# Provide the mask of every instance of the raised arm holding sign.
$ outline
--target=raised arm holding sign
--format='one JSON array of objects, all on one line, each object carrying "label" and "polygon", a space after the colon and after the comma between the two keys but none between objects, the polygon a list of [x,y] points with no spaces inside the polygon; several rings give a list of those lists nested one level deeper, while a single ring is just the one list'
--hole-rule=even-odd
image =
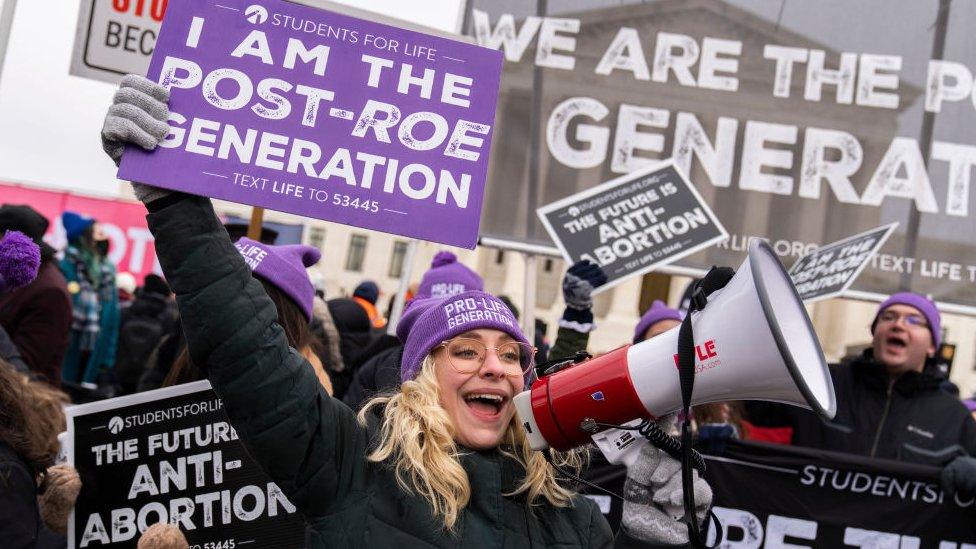
[{"label": "raised arm holding sign", "polygon": [[[221,228],[208,199],[135,183],[137,193],[146,203],[162,269],[176,294],[191,361],[205,371],[242,442],[306,520],[308,547],[407,547],[423,543],[433,546],[609,546],[614,536],[595,505],[561,484],[546,458],[530,450],[515,415],[512,397],[533,379],[534,352],[507,306],[492,295],[477,291],[415,303],[397,329],[404,346],[400,392],[372,400],[359,416],[321,389],[306,359],[289,347],[272,302]],[[140,181],[184,181],[166,186],[179,188],[206,175],[196,163],[199,158],[219,159],[219,154],[181,157],[179,165],[164,161],[174,149],[127,152],[122,171]],[[403,229],[461,242],[477,227],[477,214],[431,208],[423,222]],[[641,532],[671,532],[668,538],[648,537],[642,542],[680,542],[683,526],[673,516],[654,517],[662,526]],[[124,126],[137,123],[131,108],[108,113]],[[246,8],[256,21],[294,6],[268,4],[271,13]],[[398,163],[423,163],[426,151],[411,149]],[[216,133],[192,132],[186,138],[216,144]],[[556,462],[578,467],[579,455],[554,455]],[[637,542],[628,531],[615,538],[620,547]],[[670,457],[654,455],[655,464],[673,461]],[[129,162],[146,170],[125,171]],[[253,184],[259,175],[245,174]],[[463,47],[449,53],[463,56]],[[212,187],[218,191],[232,180]]]}]

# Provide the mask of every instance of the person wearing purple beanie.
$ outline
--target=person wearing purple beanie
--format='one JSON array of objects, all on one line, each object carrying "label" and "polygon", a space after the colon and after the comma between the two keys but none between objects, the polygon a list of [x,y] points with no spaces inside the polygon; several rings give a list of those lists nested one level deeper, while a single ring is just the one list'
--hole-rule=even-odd
[{"label": "person wearing purple beanie", "polygon": [[[943,488],[950,493],[959,492],[966,497],[976,496],[976,459],[967,456],[976,456],[976,422],[960,400],[939,388],[945,379],[933,360],[942,340],[940,313],[935,303],[925,296],[909,292],[901,292],[892,295],[880,304],[870,328],[873,343],[863,353],[830,366],[838,407],[836,416],[826,423],[812,413],[793,407],[771,408],[777,405],[749,405],[750,418],[765,422],[764,426],[789,426],[793,428],[792,444],[943,467]],[[775,410],[774,423],[768,423],[769,414],[757,413],[764,408]]]},{"label": "person wearing purple beanie", "polygon": [[57,389],[61,383],[61,369],[68,343],[72,319],[72,307],[66,281],[59,267],[55,250],[42,240],[49,226],[49,220],[28,205],[3,204],[0,208],[0,233],[20,232],[32,240],[40,249],[40,264],[35,278],[26,286],[0,293],[0,327],[7,332],[23,360],[34,375]]},{"label": "person wearing purple beanie", "polygon": [[[233,245],[275,306],[278,325],[282,328],[289,347],[297,350],[309,363],[319,383],[331,395],[333,390],[332,381],[314,350],[313,335],[311,330],[312,312],[315,289],[305,269],[316,264],[321,258],[321,252],[316,248],[304,245],[270,245],[241,236]],[[163,385],[167,386],[194,381],[201,378],[201,374],[191,361],[189,353],[185,349],[176,359]]]},{"label": "person wearing purple beanie", "polygon": [[424,273],[418,286],[415,298],[440,297],[445,297],[473,290],[481,290],[485,287],[482,277],[463,264],[457,261],[456,255],[448,251],[440,251],[433,258],[430,269]]},{"label": "person wearing purple beanie", "polygon": [[[377,394],[395,390],[400,384],[400,370],[403,351],[402,342],[393,337],[384,335],[377,338],[364,352],[368,357],[356,371],[353,378],[341,396],[342,400],[354,410],[359,410],[368,399]],[[448,251],[439,251],[432,260],[430,269],[423,274],[415,295],[407,300],[406,306],[410,307],[411,301],[432,297],[444,297],[472,290],[483,290],[483,280],[478,274],[457,261],[456,255]]]},{"label": "person wearing purple beanie", "polygon": [[[30,238],[19,231],[7,230],[0,239],[0,296],[30,284],[37,276],[41,261],[40,247]],[[30,373],[30,368],[22,357],[20,351],[6,330],[0,325],[0,361],[5,361],[21,373]]]},{"label": "person wearing purple beanie", "polygon": [[[544,455],[531,449],[511,399],[533,378],[534,353],[511,310],[493,295],[478,291],[412,302],[403,321],[402,385],[397,392],[374,399],[358,415],[318,386],[305,358],[290,347],[271,298],[247,267],[262,252],[236,249],[219,223],[209,199],[133,183],[135,194],[146,206],[160,264],[176,295],[190,356],[208,377],[241,441],[306,519],[306,547],[609,547],[651,547],[666,544],[685,526],[668,514],[650,530],[659,535],[636,539],[624,528],[615,537],[596,504],[567,486]],[[125,76],[102,129],[103,148],[118,162],[126,143],[153,150],[165,135],[168,91],[143,77]],[[643,466],[660,474],[644,494],[651,498],[658,488],[679,484],[680,465],[661,451],[648,454]],[[583,450],[550,455],[551,462],[579,470]],[[695,491],[707,484],[698,478]]]},{"label": "person wearing purple beanie", "polygon": [[643,314],[635,328],[633,339],[633,343],[635,344],[660,334],[680,324],[683,318],[683,316],[680,311],[669,308],[662,300],[654,300],[651,307]]}]

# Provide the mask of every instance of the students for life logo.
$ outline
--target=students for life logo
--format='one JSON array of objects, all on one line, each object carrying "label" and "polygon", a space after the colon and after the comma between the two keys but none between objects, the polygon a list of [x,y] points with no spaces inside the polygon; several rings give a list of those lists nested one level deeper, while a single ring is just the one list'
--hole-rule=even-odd
[{"label": "students for life logo", "polygon": [[245,16],[248,21],[253,24],[262,24],[267,21],[269,15],[267,9],[260,5],[255,4],[248,6],[245,10]]},{"label": "students for life logo", "polygon": [[124,426],[124,422],[122,418],[118,416],[113,416],[108,423],[108,427],[109,431],[113,434],[118,434],[122,430]]}]

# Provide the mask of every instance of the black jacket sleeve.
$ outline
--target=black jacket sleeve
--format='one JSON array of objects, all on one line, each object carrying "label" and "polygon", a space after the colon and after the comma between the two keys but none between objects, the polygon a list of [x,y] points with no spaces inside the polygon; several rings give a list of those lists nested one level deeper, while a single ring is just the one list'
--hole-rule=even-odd
[{"label": "black jacket sleeve", "polygon": [[4,360],[14,367],[17,371],[26,374],[30,374],[30,369],[23,359],[20,352],[6,331],[0,326],[0,359]]},{"label": "black jacket sleeve", "polygon": [[960,446],[961,445],[970,457],[976,457],[976,420],[974,420],[970,413],[969,417],[964,417],[962,421]]},{"label": "black jacket sleeve", "polygon": [[276,307],[249,270],[219,222],[208,199],[175,193],[150,204],[149,227],[154,236],[161,266],[176,295],[191,361],[205,370],[230,419],[253,456],[306,516],[321,516],[337,508],[354,487],[362,484],[367,436],[350,409],[324,392],[308,362],[288,346],[283,330],[277,323]]},{"label": "black jacket sleeve", "polygon": [[12,549],[44,549],[63,548],[67,546],[66,538],[53,532],[45,526],[40,518],[33,475],[23,463],[15,459],[9,459],[11,452],[8,448],[0,448],[0,547]]}]

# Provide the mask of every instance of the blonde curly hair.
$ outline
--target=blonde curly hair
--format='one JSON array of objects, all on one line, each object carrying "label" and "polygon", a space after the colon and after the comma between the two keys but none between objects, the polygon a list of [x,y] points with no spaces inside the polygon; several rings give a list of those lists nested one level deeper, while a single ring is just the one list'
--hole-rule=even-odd
[{"label": "blonde curly hair", "polygon": [[[434,514],[442,520],[445,530],[453,532],[461,512],[469,502],[471,491],[468,476],[459,459],[459,449],[454,439],[454,426],[441,404],[434,360],[429,354],[423,361],[418,377],[404,383],[396,394],[374,397],[359,411],[358,420],[364,426],[371,409],[383,406],[379,443],[366,458],[373,462],[389,462],[395,469],[398,483],[405,491],[418,494],[430,504]],[[558,483],[554,469],[541,453],[531,449],[523,428],[514,415],[501,440],[499,448],[502,453],[518,461],[527,471],[520,485],[506,497],[525,493],[529,505],[536,505],[541,498],[554,507],[567,507],[576,492]],[[554,463],[577,474],[584,465],[585,452],[577,450],[552,455]]]}]

